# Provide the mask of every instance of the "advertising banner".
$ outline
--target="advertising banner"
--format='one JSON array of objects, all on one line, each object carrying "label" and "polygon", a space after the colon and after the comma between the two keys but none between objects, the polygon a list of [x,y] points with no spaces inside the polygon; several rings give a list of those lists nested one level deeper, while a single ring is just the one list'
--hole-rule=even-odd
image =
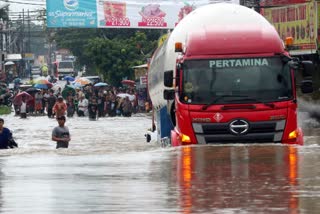
[{"label": "advertising banner", "polygon": [[285,40],[286,37],[293,37],[293,49],[289,51],[292,54],[311,54],[316,52],[317,48],[317,6],[316,2],[312,1],[307,3],[294,4],[285,6],[266,8],[262,9],[262,13],[267,20],[272,23],[282,39]]},{"label": "advertising banner", "polygon": [[295,4],[302,3],[306,3],[311,1],[309,0],[261,0],[260,3],[261,5],[268,6],[277,6],[284,5],[282,6]]},{"label": "advertising banner", "polygon": [[178,24],[180,20],[193,10],[204,5],[221,2],[239,4],[239,0],[47,0],[47,27],[92,28],[146,28],[173,29]]},{"label": "advertising banner", "polygon": [[77,28],[97,28],[97,15],[96,0],[47,0],[46,6],[47,8],[47,27],[56,27]]}]

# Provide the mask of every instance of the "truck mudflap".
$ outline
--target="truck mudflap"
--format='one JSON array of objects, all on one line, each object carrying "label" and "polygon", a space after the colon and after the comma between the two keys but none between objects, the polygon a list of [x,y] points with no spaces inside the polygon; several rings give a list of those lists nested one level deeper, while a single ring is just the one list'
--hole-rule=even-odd
[{"label": "truck mudflap", "polygon": [[296,130],[290,133],[288,138],[283,139],[283,144],[296,145],[303,145],[304,143],[304,135],[302,130],[299,126]]},{"label": "truck mudflap", "polygon": [[289,138],[288,142],[284,142],[287,144],[292,144],[303,145],[304,143],[304,135],[302,130],[299,126],[296,130],[297,131],[297,135],[296,139],[295,139],[290,140]]},{"label": "truck mudflap", "polygon": [[298,127],[298,133],[297,144],[302,145],[304,144],[304,135],[302,130],[301,127]]},{"label": "truck mudflap", "polygon": [[181,143],[179,139],[179,135],[176,131],[175,129],[173,130],[171,130],[171,144],[173,147],[180,146],[181,146]]}]

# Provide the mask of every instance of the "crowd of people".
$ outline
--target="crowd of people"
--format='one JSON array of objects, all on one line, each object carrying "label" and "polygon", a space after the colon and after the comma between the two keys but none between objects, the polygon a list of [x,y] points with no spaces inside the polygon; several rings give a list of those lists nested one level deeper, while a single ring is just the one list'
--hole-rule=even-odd
[{"label": "crowd of people", "polygon": [[[63,126],[67,117],[87,117],[91,120],[95,120],[101,117],[114,117],[118,116],[129,117],[136,113],[145,112],[149,112],[151,109],[148,100],[144,100],[144,102],[139,102],[141,96],[145,96],[145,94],[141,94],[134,88],[127,87],[125,88],[120,88],[107,86],[101,87],[96,87],[92,84],[84,85],[86,86],[76,88],[68,82],[64,85],[57,84],[49,89],[39,89],[29,90],[27,94],[21,96],[20,102],[14,102],[16,98],[13,98],[13,105],[16,116],[20,116],[22,118],[26,118],[29,116],[45,116],[57,119],[59,126],[55,127],[52,133],[52,140],[57,142],[57,148],[67,148],[70,140],[70,134],[67,127]],[[11,148],[18,144],[13,145],[15,142],[9,129],[3,127],[4,122],[0,117],[0,145],[4,148]],[[22,93],[23,89],[18,89],[17,94]]]},{"label": "crowd of people", "polygon": [[13,103],[16,115],[20,115],[22,117],[26,117],[26,115],[46,115],[50,118],[66,115],[68,117],[72,117],[76,115],[79,117],[89,117],[89,119],[94,120],[100,117],[111,117],[120,116],[129,117],[133,114],[139,112],[146,112],[150,111],[150,106],[148,102],[144,102],[142,106],[138,101],[139,94],[135,89],[129,88],[103,87],[96,87],[91,84],[89,84],[83,87],[75,88],[68,83],[63,87],[58,86],[53,89],[40,89],[29,93],[32,95],[33,99],[25,99],[18,104]]}]

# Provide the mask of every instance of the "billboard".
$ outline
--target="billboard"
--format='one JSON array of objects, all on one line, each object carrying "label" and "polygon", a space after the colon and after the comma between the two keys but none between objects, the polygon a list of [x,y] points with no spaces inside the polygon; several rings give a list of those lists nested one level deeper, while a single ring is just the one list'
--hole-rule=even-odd
[{"label": "billboard", "polygon": [[221,2],[239,4],[239,0],[47,0],[47,27],[52,28],[60,27],[64,28],[147,28],[170,29],[174,28],[179,22],[184,17],[193,10],[201,6],[213,3],[217,3]]},{"label": "billboard", "polygon": [[[309,54],[317,52],[317,9],[318,5],[315,1],[311,1],[307,2],[303,0],[296,0],[294,4],[285,5],[281,5],[277,7],[264,8],[262,11],[263,16],[271,23],[272,23],[282,39],[285,40],[286,37],[292,37],[294,42],[293,45],[293,49],[289,51],[292,54]],[[277,1],[272,0],[276,5]]]},{"label": "billboard", "polygon": [[47,8],[47,27],[62,27],[73,28],[71,27],[78,28],[97,28],[97,15],[96,0],[47,0],[46,6]]}]

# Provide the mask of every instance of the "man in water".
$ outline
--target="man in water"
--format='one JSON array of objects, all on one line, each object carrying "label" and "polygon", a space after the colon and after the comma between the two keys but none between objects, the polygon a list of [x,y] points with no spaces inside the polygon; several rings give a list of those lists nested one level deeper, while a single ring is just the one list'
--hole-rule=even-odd
[{"label": "man in water", "polygon": [[69,130],[67,126],[65,126],[66,117],[64,116],[58,116],[57,119],[59,126],[55,127],[52,132],[52,140],[57,142],[57,144],[56,148],[68,148],[69,144],[70,139],[71,141],[70,134]]},{"label": "man in water", "polygon": [[59,96],[56,102],[53,107],[53,111],[56,116],[56,118],[61,117],[59,116],[64,116],[67,109],[67,106],[65,102],[64,101],[62,96]]},{"label": "man in water", "polygon": [[[0,118],[0,149],[6,149],[10,148],[17,147],[17,145],[14,141],[10,141],[12,140],[12,134],[10,130],[8,128],[4,127],[3,128],[4,123],[4,119],[2,118]],[[13,142],[16,145],[12,145]]]}]

